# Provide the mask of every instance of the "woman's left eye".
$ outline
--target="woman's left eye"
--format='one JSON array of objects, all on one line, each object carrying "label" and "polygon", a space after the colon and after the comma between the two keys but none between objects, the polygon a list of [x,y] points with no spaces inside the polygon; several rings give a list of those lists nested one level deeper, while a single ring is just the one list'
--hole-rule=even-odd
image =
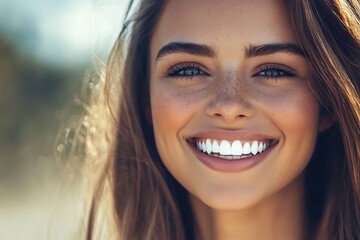
[{"label": "woman's left eye", "polygon": [[281,65],[279,65],[274,66],[270,66],[260,67],[260,71],[253,76],[259,77],[263,77],[267,79],[277,79],[285,77],[292,77],[296,76],[296,74],[293,70]]},{"label": "woman's left eye", "polygon": [[202,71],[202,67],[196,64],[192,63],[183,63],[170,67],[166,74],[167,77],[184,78],[191,78],[195,76],[203,75],[207,76],[210,75],[203,70]]}]

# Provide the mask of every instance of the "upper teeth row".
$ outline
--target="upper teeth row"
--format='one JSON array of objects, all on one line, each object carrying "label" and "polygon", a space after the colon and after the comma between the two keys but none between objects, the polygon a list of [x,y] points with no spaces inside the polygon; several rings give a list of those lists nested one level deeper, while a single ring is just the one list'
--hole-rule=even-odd
[{"label": "upper teeth row", "polygon": [[258,153],[260,153],[267,149],[269,147],[270,143],[269,141],[265,142],[257,141],[246,141],[241,142],[240,140],[235,140],[237,141],[230,142],[226,140],[217,140],[208,139],[204,140],[196,140],[196,144],[198,149],[209,154],[212,153],[218,153],[222,155],[237,155],[248,154],[252,153],[254,155]]}]

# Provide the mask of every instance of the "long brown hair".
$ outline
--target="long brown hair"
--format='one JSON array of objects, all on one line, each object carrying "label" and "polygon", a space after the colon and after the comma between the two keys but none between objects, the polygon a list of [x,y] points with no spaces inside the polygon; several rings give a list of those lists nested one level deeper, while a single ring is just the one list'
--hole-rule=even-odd
[{"label": "long brown hair", "polygon": [[[162,0],[141,0],[137,7],[131,0],[127,13],[124,26],[109,57],[107,67],[94,93],[93,100],[88,109],[87,120],[89,130],[86,136],[86,166],[91,174],[99,171],[99,175],[88,175],[93,181],[87,224],[86,239],[94,239],[95,228],[101,228],[95,218],[99,215],[98,210],[102,200],[110,196],[109,212],[113,215],[112,220],[117,238],[128,240],[133,239],[187,240],[194,239],[194,223],[186,192],[172,177],[162,163],[155,146],[151,124],[147,116],[150,110],[149,91],[149,45],[154,28],[166,2]],[[313,158],[306,170],[306,200],[308,213],[309,239],[330,239],[337,240],[360,239],[360,35],[360,3],[356,0],[324,0],[320,1],[304,0],[287,0],[286,2],[297,39],[305,54],[313,73],[313,80],[310,85],[323,107],[322,114],[327,114],[335,121],[330,129],[320,134]]]},{"label": "long brown hair", "polygon": [[323,106],[323,114],[329,114],[335,121],[333,128],[319,136],[316,152],[307,170],[307,183],[309,215],[313,214],[312,224],[314,232],[318,232],[318,239],[360,239],[360,102],[359,98],[360,82],[360,4],[357,0],[351,1],[296,1],[288,1],[292,23],[299,43],[304,50],[308,61],[313,73],[312,87]]}]

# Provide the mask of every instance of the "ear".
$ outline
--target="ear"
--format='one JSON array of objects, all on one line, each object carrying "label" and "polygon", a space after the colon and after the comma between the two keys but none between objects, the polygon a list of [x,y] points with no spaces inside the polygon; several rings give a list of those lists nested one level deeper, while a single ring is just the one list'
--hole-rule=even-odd
[{"label": "ear", "polygon": [[318,131],[321,132],[323,132],[327,130],[333,126],[335,122],[335,121],[330,115],[328,112],[323,112],[323,110],[320,114],[320,118]]}]

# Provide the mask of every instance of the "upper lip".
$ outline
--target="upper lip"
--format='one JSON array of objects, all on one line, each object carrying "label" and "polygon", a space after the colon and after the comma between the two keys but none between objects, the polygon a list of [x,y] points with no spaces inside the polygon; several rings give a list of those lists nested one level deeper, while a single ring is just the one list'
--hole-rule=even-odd
[{"label": "upper lip", "polygon": [[201,139],[211,139],[233,141],[237,140],[244,141],[262,141],[275,140],[275,138],[266,134],[251,131],[245,130],[206,130],[208,131],[203,131],[193,134],[187,138],[188,140]]}]

